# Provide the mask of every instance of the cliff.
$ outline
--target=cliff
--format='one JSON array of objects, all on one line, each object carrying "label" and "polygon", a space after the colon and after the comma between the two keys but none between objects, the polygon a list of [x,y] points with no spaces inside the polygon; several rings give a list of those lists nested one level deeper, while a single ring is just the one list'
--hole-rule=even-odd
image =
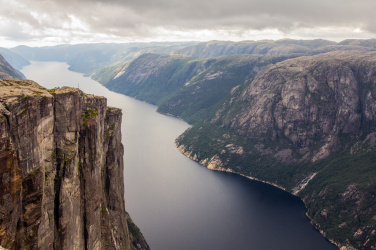
[{"label": "cliff", "polygon": [[10,249],[148,249],[146,242],[124,209],[123,161],[123,147],[121,143],[121,110],[107,106],[105,98],[88,95],[77,89],[67,87],[48,90],[31,81],[0,80],[0,177],[0,246]]},{"label": "cliff", "polygon": [[376,148],[376,52],[354,52],[334,52],[312,56],[295,58],[264,67],[253,80],[234,88],[206,124],[197,124],[180,136],[176,142],[178,148],[189,157],[214,170],[234,172],[255,179],[270,183],[301,197],[308,208],[308,216],[312,219],[312,223],[328,238],[340,246],[362,249],[376,249],[376,202],[375,198],[376,174],[375,170]]}]

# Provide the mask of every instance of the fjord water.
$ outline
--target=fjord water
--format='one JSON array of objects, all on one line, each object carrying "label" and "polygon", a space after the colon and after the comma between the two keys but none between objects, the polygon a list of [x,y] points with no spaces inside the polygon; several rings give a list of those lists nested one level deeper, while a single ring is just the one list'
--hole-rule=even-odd
[{"label": "fjord water", "polygon": [[124,160],[125,168],[125,195],[126,209],[141,230],[152,249],[168,250],[191,249],[253,249],[257,250],[270,249],[308,250],[312,249],[337,249],[315,230],[305,216],[305,207],[299,199],[274,187],[232,174],[211,171],[182,155],[174,146],[174,139],[190,126],[182,120],[156,113],[157,107],[108,90],[98,83],[81,74],[69,71],[67,64],[58,62],[33,62],[21,71],[27,77],[48,88],[63,86],[78,87],[87,93],[104,96],[108,99],[108,105],[123,109],[122,133],[125,150]]}]

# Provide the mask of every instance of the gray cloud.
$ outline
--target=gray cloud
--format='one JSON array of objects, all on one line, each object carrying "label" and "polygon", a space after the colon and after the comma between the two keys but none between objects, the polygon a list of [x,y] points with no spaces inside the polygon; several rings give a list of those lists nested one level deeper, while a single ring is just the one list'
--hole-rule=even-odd
[{"label": "gray cloud", "polygon": [[85,37],[96,36],[107,36],[145,38],[155,36],[158,29],[162,29],[178,32],[185,32],[201,30],[209,30],[214,32],[218,30],[234,30],[238,33],[243,33],[250,30],[260,30],[270,29],[277,30],[284,34],[292,33],[299,29],[309,29],[313,30],[328,27],[335,29],[353,30],[359,29],[372,34],[376,34],[376,27],[372,13],[376,8],[376,1],[372,0],[315,0],[283,0],[192,0],[188,1],[174,0],[46,0],[13,0],[10,5],[8,0],[0,0],[2,7],[0,11],[0,27],[6,23],[13,23],[16,28],[13,33],[0,31],[0,36],[11,38],[12,36],[38,37],[69,36],[73,35]]}]

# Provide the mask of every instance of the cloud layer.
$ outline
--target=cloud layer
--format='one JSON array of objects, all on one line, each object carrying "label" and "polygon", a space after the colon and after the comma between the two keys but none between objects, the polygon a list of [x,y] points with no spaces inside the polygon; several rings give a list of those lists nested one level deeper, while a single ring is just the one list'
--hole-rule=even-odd
[{"label": "cloud layer", "polygon": [[372,13],[376,8],[376,1],[372,0],[314,0],[231,0],[192,0],[188,1],[174,0],[28,0],[0,0],[0,36],[4,40],[23,42],[28,42],[32,41],[44,43],[48,42],[55,43],[74,42],[164,40],[199,40],[224,39],[233,40],[246,39],[250,40],[277,37],[310,38],[317,37],[335,39],[340,40],[343,36],[365,38],[374,38],[376,33],[376,24]]}]

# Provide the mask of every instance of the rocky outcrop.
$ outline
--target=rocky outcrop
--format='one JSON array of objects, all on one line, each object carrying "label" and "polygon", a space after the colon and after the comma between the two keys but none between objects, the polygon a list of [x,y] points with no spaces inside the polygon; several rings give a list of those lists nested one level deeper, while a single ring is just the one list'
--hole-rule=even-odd
[{"label": "rocky outcrop", "polygon": [[[376,52],[334,52],[310,57],[302,57],[285,61],[265,68],[259,73],[255,79],[233,102],[223,109],[228,111],[219,112],[216,116],[224,124],[236,130],[240,134],[254,139],[267,137],[273,140],[280,138],[285,138],[301,151],[302,157],[309,153],[313,161],[326,157],[337,148],[340,134],[348,134],[354,136],[361,136],[373,129],[376,118]],[[235,111],[233,107],[242,108]]]},{"label": "rocky outcrop", "polygon": [[0,219],[0,245],[8,249],[133,249],[144,249],[149,248],[141,235],[135,236],[128,231],[128,225],[133,223],[125,212],[124,203],[123,166],[123,147],[121,143],[121,109],[107,107],[105,98],[88,95],[77,89],[67,87],[48,90],[31,81],[0,80],[0,87]]}]

